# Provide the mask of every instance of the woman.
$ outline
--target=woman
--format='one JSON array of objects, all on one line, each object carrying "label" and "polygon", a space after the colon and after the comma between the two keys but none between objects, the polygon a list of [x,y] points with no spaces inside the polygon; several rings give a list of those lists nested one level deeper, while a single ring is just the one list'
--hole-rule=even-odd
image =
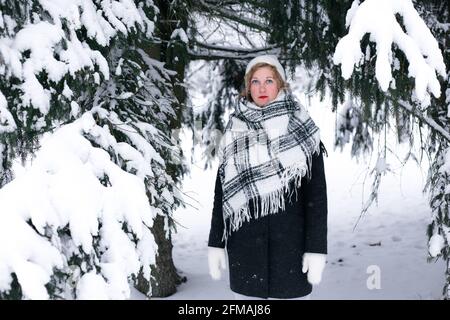
[{"label": "woman", "polygon": [[225,246],[227,249],[231,289],[239,299],[259,298],[301,299],[309,296],[313,285],[319,283],[326,262],[327,244],[327,196],[322,153],[325,149],[320,141],[319,131],[305,109],[294,100],[288,89],[284,70],[275,56],[263,55],[253,59],[246,68],[244,97],[231,116],[219,149],[220,163],[216,180],[214,204],[208,246],[208,259],[211,277],[219,280],[221,273],[220,268],[225,269]]}]

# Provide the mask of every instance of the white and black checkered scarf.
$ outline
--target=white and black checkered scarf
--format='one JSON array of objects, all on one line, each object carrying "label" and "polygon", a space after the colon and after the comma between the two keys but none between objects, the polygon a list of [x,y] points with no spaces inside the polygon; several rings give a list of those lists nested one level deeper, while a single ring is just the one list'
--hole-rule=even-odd
[{"label": "white and black checkered scarf", "polygon": [[[304,107],[294,100],[291,94],[281,92],[275,100],[261,108],[247,101],[240,101],[229,121],[219,149],[219,157],[220,161],[219,170],[223,194],[223,213],[225,225],[224,240],[233,231],[238,230],[244,221],[248,221],[284,210],[286,198],[284,193],[293,194],[290,188],[299,187],[303,176],[310,175],[310,171],[313,153],[320,153],[320,142],[319,129],[315,124]],[[253,210],[249,209],[251,200],[253,204]]]}]

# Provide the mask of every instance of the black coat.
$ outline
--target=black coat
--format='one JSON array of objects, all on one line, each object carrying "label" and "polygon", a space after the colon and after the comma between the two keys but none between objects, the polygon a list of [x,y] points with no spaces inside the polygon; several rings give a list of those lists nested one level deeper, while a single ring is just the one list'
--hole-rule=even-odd
[{"label": "black coat", "polygon": [[[290,196],[285,194],[292,201],[286,201],[285,211],[280,212],[246,222],[236,231],[230,234],[226,243],[222,240],[224,225],[222,213],[222,188],[219,177],[216,178],[214,203],[208,245],[212,247],[227,248],[229,265],[230,285],[232,291],[248,296],[282,298],[293,298],[305,296],[312,291],[312,287],[307,280],[306,273],[302,273],[302,255],[306,252],[327,254],[327,197],[323,158],[324,147],[321,142],[320,155],[314,154],[312,162],[312,172],[311,181],[303,176],[300,188]],[[249,209],[253,210],[252,202]]]}]

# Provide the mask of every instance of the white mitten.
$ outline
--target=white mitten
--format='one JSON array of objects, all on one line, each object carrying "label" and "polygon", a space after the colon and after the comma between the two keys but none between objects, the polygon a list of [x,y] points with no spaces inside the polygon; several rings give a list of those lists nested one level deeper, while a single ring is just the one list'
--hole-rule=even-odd
[{"label": "white mitten", "polygon": [[221,269],[225,270],[226,268],[226,264],[225,249],[221,248],[212,247],[208,247],[208,258],[209,272],[211,277],[215,280],[219,280],[221,277]]},{"label": "white mitten", "polygon": [[304,273],[308,272],[307,277],[308,282],[313,285],[316,285],[320,283],[322,277],[322,273],[325,267],[326,261],[326,254],[310,253],[306,252],[303,256],[303,260],[302,264],[303,264],[302,272]]}]

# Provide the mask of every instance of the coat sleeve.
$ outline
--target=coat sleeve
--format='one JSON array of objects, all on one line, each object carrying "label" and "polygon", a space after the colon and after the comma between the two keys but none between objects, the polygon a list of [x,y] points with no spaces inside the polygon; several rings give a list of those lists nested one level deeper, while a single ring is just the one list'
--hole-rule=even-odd
[{"label": "coat sleeve", "polygon": [[311,179],[307,180],[304,191],[305,197],[304,205],[305,219],[305,252],[318,253],[327,254],[327,191],[324,167],[323,152],[326,152],[321,141],[320,154],[313,154],[311,173]]},{"label": "coat sleeve", "polygon": [[225,248],[225,241],[222,240],[223,237],[224,227],[222,203],[222,196],[223,196],[221,183],[218,171],[216,178],[214,196],[214,201],[211,222],[211,226],[209,235],[208,246],[212,247]]}]

